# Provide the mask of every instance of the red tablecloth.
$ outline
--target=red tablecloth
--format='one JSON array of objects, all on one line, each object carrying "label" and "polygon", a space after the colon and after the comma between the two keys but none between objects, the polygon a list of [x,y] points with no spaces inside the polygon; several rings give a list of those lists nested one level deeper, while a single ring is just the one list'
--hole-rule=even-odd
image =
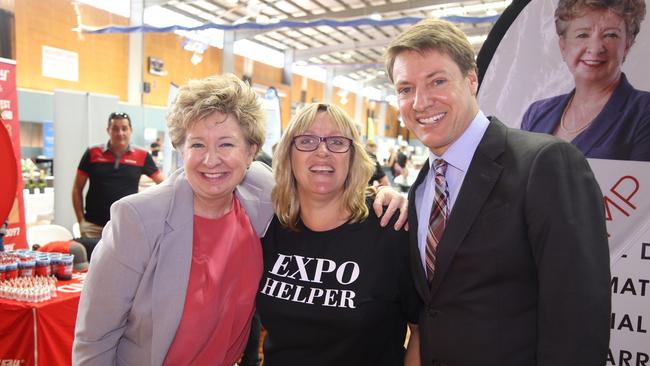
[{"label": "red tablecloth", "polygon": [[80,293],[83,286],[84,273],[75,273],[71,281],[58,281],[57,286],[58,297],[41,303],[27,303],[4,299],[0,299],[0,365],[21,366],[40,365],[70,365],[75,322]]}]

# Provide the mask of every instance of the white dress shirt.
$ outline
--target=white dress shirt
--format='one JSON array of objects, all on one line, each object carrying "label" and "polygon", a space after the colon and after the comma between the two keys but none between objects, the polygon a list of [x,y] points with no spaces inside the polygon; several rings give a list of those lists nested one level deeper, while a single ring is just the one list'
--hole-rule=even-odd
[{"label": "white dress shirt", "polygon": [[423,182],[417,188],[415,194],[415,201],[418,224],[418,245],[422,264],[426,273],[426,241],[430,215],[434,199],[435,171],[433,164],[434,160],[438,158],[444,159],[448,165],[445,176],[447,183],[449,195],[448,203],[448,213],[451,214],[453,207],[474,154],[489,124],[487,117],[479,110],[477,114],[462,135],[448,147],[442,156],[438,156],[429,150],[428,162],[430,166],[428,173]]}]

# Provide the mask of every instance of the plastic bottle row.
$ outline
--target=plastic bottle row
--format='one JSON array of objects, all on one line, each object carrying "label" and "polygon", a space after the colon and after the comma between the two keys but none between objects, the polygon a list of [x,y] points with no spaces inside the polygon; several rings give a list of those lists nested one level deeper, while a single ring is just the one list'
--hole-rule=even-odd
[{"label": "plastic bottle row", "polygon": [[26,302],[36,303],[46,301],[51,299],[57,297],[56,280],[57,279],[52,276],[45,277],[41,276],[25,278],[16,278],[0,281],[0,298]]}]

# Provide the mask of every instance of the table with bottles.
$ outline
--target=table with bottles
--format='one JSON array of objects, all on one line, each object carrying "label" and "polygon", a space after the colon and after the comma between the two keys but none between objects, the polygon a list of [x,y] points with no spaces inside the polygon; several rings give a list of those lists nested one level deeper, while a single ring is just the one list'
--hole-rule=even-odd
[{"label": "table with bottles", "polygon": [[33,365],[71,365],[71,354],[78,303],[86,273],[73,273],[72,257],[64,254],[56,253],[41,253],[22,250],[17,252],[0,253],[0,364],[28,366]]}]

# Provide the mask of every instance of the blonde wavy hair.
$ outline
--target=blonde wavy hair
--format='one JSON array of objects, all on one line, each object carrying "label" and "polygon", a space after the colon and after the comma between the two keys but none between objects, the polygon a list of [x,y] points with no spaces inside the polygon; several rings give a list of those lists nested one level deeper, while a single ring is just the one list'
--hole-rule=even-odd
[{"label": "blonde wavy hair", "polygon": [[265,125],[265,114],[256,94],[250,86],[232,74],[225,74],[221,76],[213,76],[197,80],[191,80],[179,89],[167,117],[167,125],[172,145],[178,150],[182,149],[188,131],[199,121],[215,112],[234,115],[238,121],[248,143],[257,145],[257,153],[263,144],[266,136]]},{"label": "blonde wavy hair", "polygon": [[361,144],[359,134],[353,121],[347,116],[343,110],[334,105],[318,103],[313,103],[305,106],[299,110],[290,122],[275,150],[273,158],[273,173],[276,184],[272,192],[272,196],[275,212],[280,222],[291,230],[298,231],[298,224],[300,216],[300,204],[297,193],[297,182],[292,172],[291,151],[293,147],[293,138],[302,134],[312,126],[316,117],[317,113],[327,113],[342,135],[353,141],[349,151],[350,155],[350,167],[344,184],[343,203],[350,214],[349,221],[354,222],[362,221],[368,217],[369,211],[365,201],[367,195],[374,195],[374,190],[368,188],[368,182],[374,170],[374,165]]}]

